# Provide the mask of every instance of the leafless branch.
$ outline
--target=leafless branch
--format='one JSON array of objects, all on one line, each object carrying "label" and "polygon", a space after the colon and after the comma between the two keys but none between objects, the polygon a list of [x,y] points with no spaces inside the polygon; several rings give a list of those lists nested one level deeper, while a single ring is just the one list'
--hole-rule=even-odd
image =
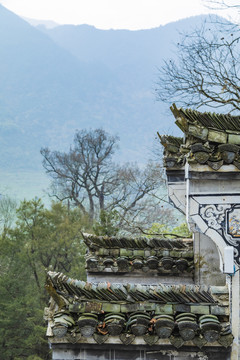
[{"label": "leafless branch", "polygon": [[160,201],[158,194],[159,190],[164,184],[162,167],[159,163],[151,161],[141,170],[136,164],[130,164],[118,165],[112,162],[112,157],[118,146],[118,138],[110,135],[100,128],[96,130],[82,130],[77,132],[74,139],[74,144],[68,152],[51,151],[47,148],[40,150],[43,157],[43,165],[46,171],[52,177],[52,183],[51,194],[60,200],[68,200],[81,209],[84,213],[88,213],[92,220],[96,219],[99,213],[103,210],[110,213],[116,210],[119,215],[119,221],[118,226],[122,228],[126,218],[131,219],[136,222],[146,222],[149,217],[148,213],[151,208],[151,214],[158,205]]},{"label": "leafless branch", "polygon": [[223,33],[218,31],[220,25],[204,23],[202,27],[183,37],[181,42],[177,46],[177,60],[166,60],[164,66],[159,69],[159,77],[156,91],[159,100],[166,102],[178,101],[181,105],[194,107],[198,108],[204,106],[215,108],[225,107],[228,112],[240,111],[240,57],[239,48],[240,34],[237,30],[233,33],[227,32],[223,35]]}]

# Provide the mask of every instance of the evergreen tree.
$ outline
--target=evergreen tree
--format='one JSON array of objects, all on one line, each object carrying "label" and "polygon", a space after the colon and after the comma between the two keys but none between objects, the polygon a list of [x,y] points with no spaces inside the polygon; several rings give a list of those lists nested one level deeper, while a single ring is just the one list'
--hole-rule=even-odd
[{"label": "evergreen tree", "polygon": [[53,203],[50,209],[45,208],[40,199],[35,199],[31,201],[23,201],[17,211],[17,220],[14,228],[5,228],[0,238],[0,359],[9,360],[18,360],[22,359],[33,360],[46,360],[51,358],[45,334],[46,328],[43,318],[43,310],[48,302],[48,296],[44,289],[45,277],[45,269],[50,268],[56,271],[62,271],[73,277],[85,279],[84,260],[85,247],[81,237],[81,231],[88,231],[88,219],[82,216],[79,209],[70,209],[61,203]]}]

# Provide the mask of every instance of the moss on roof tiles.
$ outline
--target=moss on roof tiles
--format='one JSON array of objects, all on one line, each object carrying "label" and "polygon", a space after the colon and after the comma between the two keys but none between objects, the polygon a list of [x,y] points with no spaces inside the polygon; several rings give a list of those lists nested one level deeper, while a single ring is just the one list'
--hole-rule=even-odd
[{"label": "moss on roof tiles", "polygon": [[174,103],[170,108],[176,118],[181,117],[185,118],[189,122],[193,124],[199,123],[197,125],[203,126],[207,128],[211,128],[224,131],[228,130],[235,131],[240,131],[240,116],[235,116],[228,114],[222,114],[207,112],[200,112],[196,110],[189,109],[177,108]]},{"label": "moss on roof tiles", "polygon": [[48,272],[47,277],[47,282],[52,284],[53,288],[66,299],[77,296],[82,300],[89,300],[116,301],[124,301],[127,303],[131,303],[137,301],[153,301],[163,303],[203,303],[201,302],[210,303],[216,303],[209,288],[205,286],[179,285],[168,285],[162,284],[154,285],[128,284],[116,284],[107,282],[91,283],[81,281],[69,278],[60,273],[52,272]]},{"label": "moss on roof tiles", "polygon": [[[195,345],[199,347],[205,346],[217,341],[222,346],[227,347],[231,346],[234,338],[231,332],[231,328],[228,317],[224,319],[219,316],[209,314],[209,308],[207,305],[203,306],[194,305],[190,307],[187,312],[180,311],[177,315],[174,310],[174,306],[170,305],[161,306],[160,313],[155,304],[141,303],[140,308],[138,304],[131,304],[131,309],[126,309],[127,305],[119,305],[107,303],[99,304],[82,303],[78,306],[70,305],[68,309],[50,311],[47,319],[49,322],[49,330],[47,334],[51,342],[70,343],[74,344],[81,339],[81,343],[89,343],[86,338],[92,338],[92,340],[101,345],[107,340],[109,344],[114,342],[119,338],[124,345],[130,345],[137,336],[139,340],[134,345],[138,345],[143,339],[148,345],[152,345],[159,341],[164,340],[164,345],[168,341],[177,348],[181,345]],[[194,344],[186,343],[190,341]]]},{"label": "moss on roof tiles", "polygon": [[140,237],[133,238],[119,237],[98,236],[91,234],[83,233],[84,241],[89,248],[114,248],[137,249],[153,248],[157,248],[164,249],[164,248],[171,249],[185,249],[191,247],[193,242],[189,238],[187,242],[183,239],[152,238]]},{"label": "moss on roof tiles", "polygon": [[171,144],[176,146],[179,147],[182,145],[184,140],[183,137],[178,137],[170,135],[162,135],[157,132],[157,134],[163,146],[166,144]]}]

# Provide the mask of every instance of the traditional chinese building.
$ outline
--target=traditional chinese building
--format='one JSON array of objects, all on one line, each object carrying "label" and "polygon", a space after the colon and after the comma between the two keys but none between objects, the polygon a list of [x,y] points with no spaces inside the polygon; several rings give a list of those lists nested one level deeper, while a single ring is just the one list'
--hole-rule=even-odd
[{"label": "traditional chinese building", "polygon": [[84,234],[84,240],[88,248],[86,258],[87,282],[70,278],[62,273],[48,272],[46,286],[51,296],[50,306],[45,311],[45,316],[48,321],[47,335],[53,351],[53,360],[122,360],[126,359],[151,360],[155,359],[171,360],[200,359],[205,360],[238,359],[239,325],[239,248],[240,228],[239,224],[240,204],[240,117],[178,109],[173,105],[172,111],[176,119],[176,123],[184,133],[182,138],[167,136],[159,136],[165,149],[164,157],[170,200],[186,217],[193,234],[193,239],[177,239],[105,237]]}]

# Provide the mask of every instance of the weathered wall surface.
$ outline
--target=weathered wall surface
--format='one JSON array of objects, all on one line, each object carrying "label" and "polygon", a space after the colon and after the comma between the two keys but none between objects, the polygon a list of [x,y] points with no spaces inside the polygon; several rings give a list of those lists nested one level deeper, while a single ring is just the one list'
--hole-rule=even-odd
[{"label": "weathered wall surface", "polygon": [[194,251],[195,273],[195,284],[204,285],[224,286],[226,283],[226,275],[222,274],[220,270],[220,259],[218,251],[216,246],[212,239],[205,235],[200,233],[194,233]]},{"label": "weathered wall surface", "polygon": [[129,283],[136,284],[152,285],[156,285],[160,283],[167,284],[194,284],[193,278],[192,274],[183,274],[180,276],[172,276],[168,274],[164,276],[158,276],[160,275],[153,276],[149,276],[141,273],[138,277],[130,274],[115,274],[109,273],[108,275],[104,274],[87,274],[87,282],[97,282],[101,281],[103,282],[107,281],[117,283],[124,284]]},{"label": "weathered wall surface", "polygon": [[193,349],[185,350],[177,351],[179,350],[160,350],[152,347],[147,349],[135,349],[135,350],[124,348],[126,349],[114,349],[113,347],[110,349],[107,348],[103,349],[96,348],[88,349],[79,349],[76,345],[71,348],[73,349],[59,348],[53,347],[54,351],[53,360],[130,360],[191,360],[230,360],[230,355],[229,351],[217,348],[211,350],[201,351]]}]

